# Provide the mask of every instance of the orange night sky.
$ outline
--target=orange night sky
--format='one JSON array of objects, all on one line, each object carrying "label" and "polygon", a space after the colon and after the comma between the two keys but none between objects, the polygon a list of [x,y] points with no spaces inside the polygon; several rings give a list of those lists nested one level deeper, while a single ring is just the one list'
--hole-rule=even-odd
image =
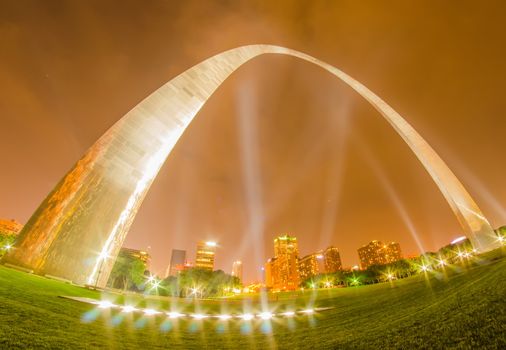
[{"label": "orange night sky", "polygon": [[[504,140],[506,133],[506,100],[504,96],[506,40],[505,5],[502,1],[335,1],[122,1],[119,7],[117,1],[20,1],[0,2],[0,217],[26,222],[41,201],[95,140],[147,95],[184,70],[216,53],[242,45],[263,43],[284,46],[305,52],[340,68],[369,87],[406,118],[448,163],[495,227],[506,224],[506,202]],[[262,261],[273,255],[272,239],[283,232],[297,236],[301,256],[333,244],[339,248],[345,267],[358,263],[357,248],[373,239],[399,242],[405,254],[420,252],[412,235],[417,235],[424,250],[434,250],[460,235],[459,224],[433,182],[403,141],[380,115],[354,92],[322,69],[290,57],[273,55],[257,58],[236,71],[207,103],[176,146],[148,194],[127,239],[125,246],[149,250],[152,257],[152,271],[163,275],[173,248],[186,250],[193,261],[198,239],[218,241],[217,268],[230,272],[233,260],[243,260],[246,281],[259,280]]]}]

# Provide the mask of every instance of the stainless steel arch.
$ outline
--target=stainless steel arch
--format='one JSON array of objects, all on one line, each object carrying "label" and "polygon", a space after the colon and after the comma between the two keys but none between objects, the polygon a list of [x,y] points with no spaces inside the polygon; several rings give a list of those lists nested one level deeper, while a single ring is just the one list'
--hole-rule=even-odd
[{"label": "stainless steel arch", "polygon": [[80,284],[95,284],[102,287],[106,283],[116,256],[143,199],[160,168],[183,132],[209,97],[232,72],[246,62],[259,55],[270,53],[294,56],[322,67],[346,83],[374,106],[401,136],[416,155],[438,186],[474,247],[480,251],[490,250],[498,246],[491,226],[467,191],[443,161],[420,135],[394,110],[380,98],[363,85],[335,67],[300,52],[281,47],[266,45],[253,45],[236,48],[216,55],[187,70],[164,85],[141,102],[107,131],[63,179],[42,203],[21,232],[15,246],[3,261],[29,268],[40,274],[48,274],[68,279]]}]

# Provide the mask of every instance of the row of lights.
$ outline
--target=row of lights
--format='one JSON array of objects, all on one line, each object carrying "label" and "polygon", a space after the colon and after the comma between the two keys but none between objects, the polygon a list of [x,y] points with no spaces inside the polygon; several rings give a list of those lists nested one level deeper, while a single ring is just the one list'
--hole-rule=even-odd
[{"label": "row of lights", "polygon": [[[461,259],[467,259],[473,257],[473,254],[477,251],[473,249],[471,252],[467,251],[461,251],[457,252],[456,256]],[[442,268],[448,265],[447,261],[441,258],[436,260],[437,263],[435,265]],[[431,264],[425,265],[427,264],[422,264],[420,267],[421,271],[426,272],[431,270],[432,265]]]},{"label": "row of lights", "polygon": [[309,315],[320,309],[308,309],[297,311],[288,311],[280,313],[262,312],[257,314],[247,313],[239,315],[231,315],[227,314],[213,315],[196,313],[194,314],[185,314],[177,312],[164,312],[153,309],[139,309],[129,305],[122,306],[114,304],[108,301],[98,301],[93,303],[101,309],[120,308],[122,312],[126,313],[137,312],[142,312],[147,316],[159,315],[165,313],[169,318],[174,319],[185,317],[189,317],[198,320],[209,318],[217,318],[221,320],[228,320],[234,318],[241,319],[245,321],[249,321],[255,318],[264,320],[268,320],[274,317],[292,317],[298,314],[304,314]]}]

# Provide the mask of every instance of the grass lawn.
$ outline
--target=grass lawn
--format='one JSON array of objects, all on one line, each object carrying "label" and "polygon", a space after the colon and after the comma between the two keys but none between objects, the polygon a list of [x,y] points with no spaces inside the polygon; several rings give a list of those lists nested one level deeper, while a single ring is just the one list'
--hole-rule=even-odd
[{"label": "grass lawn", "polygon": [[138,306],[169,309],[174,308],[181,312],[231,313],[256,312],[260,310],[258,298],[241,298],[222,300],[201,300],[196,303],[177,299],[132,297],[101,293],[27,274],[0,266],[0,349],[90,349],[94,348],[117,349],[161,348],[178,349],[230,348],[279,349],[385,348],[421,348],[506,349],[506,258],[493,259],[482,259],[477,266],[463,268],[459,271],[449,268],[446,274],[430,273],[388,283],[376,285],[279,294],[276,302],[270,302],[270,309],[276,311],[314,307],[334,307],[329,310],[288,318],[245,321],[237,319],[222,321],[216,319],[192,320],[185,319],[169,320],[165,315],[145,316],[138,314],[123,314],[118,311],[98,309],[91,305],[61,298],[57,296],[77,296],[108,300],[118,303],[128,302]]}]

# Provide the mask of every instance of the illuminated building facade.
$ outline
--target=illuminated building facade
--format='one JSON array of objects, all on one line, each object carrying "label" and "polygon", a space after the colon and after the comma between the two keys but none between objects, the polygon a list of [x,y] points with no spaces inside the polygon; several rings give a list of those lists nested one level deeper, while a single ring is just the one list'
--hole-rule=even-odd
[{"label": "illuminated building facade", "polygon": [[339,251],[336,247],[331,246],[329,247],[323,251],[322,256],[323,254],[324,268],[326,273],[333,273],[342,270],[342,264]]},{"label": "illuminated building facade", "polygon": [[249,60],[264,54],[282,54],[292,56],[317,65],[329,72],[349,86],[375,107],[386,120],[405,141],[431,176],[455,214],[466,235],[479,252],[501,247],[488,221],[464,187],[444,162],[425,140],[413,129],[409,123],[383,100],[362,84],[337,68],[301,52],[273,45],[248,45],[222,52],[188,69],[146,97],[115,124],[98,140],[64,177],[41,204],[21,231],[14,247],[2,258],[4,262],[30,269],[39,274],[48,274],[70,280],[77,284],[87,284],[105,286],[116,257],[140,206],[154,179],[180,137],[207,100],[230,74]]},{"label": "illuminated building facade", "polygon": [[402,259],[401,249],[399,244],[394,242],[387,244],[382,243],[381,241],[373,240],[373,241],[362,247],[358,249],[358,253],[360,262],[361,269],[366,269],[370,266],[375,265],[382,265],[394,262]]},{"label": "illuminated building facade", "polygon": [[237,277],[241,282],[242,284],[243,280],[243,266],[241,261],[234,261],[232,267],[232,276]]},{"label": "illuminated building facade", "polygon": [[179,272],[183,271],[185,269],[186,259],[186,250],[172,249],[171,258],[169,265],[166,272],[166,276],[164,277],[173,276],[177,276]]},{"label": "illuminated building facade", "polygon": [[271,288],[271,290],[274,286],[274,281],[280,280],[279,279],[279,271],[275,262],[277,258],[271,258],[265,263],[264,268],[264,280],[266,287]]},{"label": "illuminated building facade", "polygon": [[300,281],[302,282],[308,279],[321,273],[322,269],[320,267],[321,263],[318,263],[323,260],[323,256],[319,253],[310,254],[305,256],[298,261],[298,265],[299,275]]},{"label": "illuminated building facade", "polygon": [[276,238],[274,241],[274,251],[275,255],[274,259],[270,259],[267,263],[265,267],[267,286],[275,290],[295,290],[298,286],[299,282],[298,263],[298,247],[296,238],[288,235],[284,235]]},{"label": "illuminated building facade", "polygon": [[402,253],[401,251],[400,244],[396,242],[390,242],[384,246],[383,252],[385,259],[385,263],[392,263],[394,262],[402,259]]},{"label": "illuminated building facade", "polygon": [[211,271],[215,270],[214,269],[214,263],[215,257],[216,243],[209,241],[200,241],[197,246],[197,249],[195,263],[195,267]]},{"label": "illuminated building facade", "polygon": [[141,261],[145,264],[146,268],[146,270],[149,270],[151,259],[150,254],[145,251],[134,249],[122,247],[119,252],[118,257],[127,257],[140,260]]},{"label": "illuminated building facade", "polygon": [[300,280],[302,282],[310,278],[319,274],[329,273],[333,273],[342,270],[342,265],[339,252],[337,248],[331,246],[324,250],[311,254],[305,256],[298,261],[298,265]]},{"label": "illuminated building facade", "polygon": [[23,226],[23,225],[16,221],[12,219],[10,220],[0,219],[0,234],[7,235],[16,235],[22,230]]}]

